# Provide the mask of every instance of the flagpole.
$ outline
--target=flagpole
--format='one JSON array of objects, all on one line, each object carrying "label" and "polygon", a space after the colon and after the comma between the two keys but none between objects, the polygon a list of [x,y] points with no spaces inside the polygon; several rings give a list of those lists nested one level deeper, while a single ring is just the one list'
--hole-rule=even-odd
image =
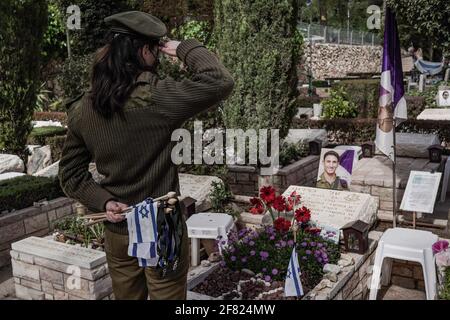
[{"label": "flagpole", "polygon": [[397,206],[396,179],[396,121],[394,117],[393,122],[393,171],[393,221],[393,228],[396,228],[397,216],[397,211],[396,204]]}]

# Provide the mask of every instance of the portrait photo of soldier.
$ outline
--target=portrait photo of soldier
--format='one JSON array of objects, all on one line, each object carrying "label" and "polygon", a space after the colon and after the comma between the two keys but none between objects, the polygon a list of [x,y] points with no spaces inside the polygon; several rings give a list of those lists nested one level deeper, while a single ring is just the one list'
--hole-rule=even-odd
[{"label": "portrait photo of soldier", "polygon": [[[348,181],[338,176],[337,171],[340,165],[341,156],[338,152],[333,150],[330,150],[325,152],[321,158],[322,163],[319,168],[319,177],[315,187],[320,188],[338,190],[348,190]],[[320,168],[323,167],[323,173]]]}]

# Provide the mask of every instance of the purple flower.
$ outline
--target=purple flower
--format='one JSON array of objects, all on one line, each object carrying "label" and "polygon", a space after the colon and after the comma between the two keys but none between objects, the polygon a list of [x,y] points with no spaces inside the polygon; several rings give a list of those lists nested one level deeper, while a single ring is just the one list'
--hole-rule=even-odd
[{"label": "purple flower", "polygon": [[271,277],[268,275],[266,275],[264,279],[265,279],[266,282],[270,282],[271,281]]},{"label": "purple flower", "polygon": [[324,259],[328,258],[328,256],[326,252],[322,252],[321,256],[323,260]]},{"label": "purple flower", "polygon": [[232,262],[236,261],[237,257],[236,259],[236,256],[231,256],[231,261],[234,261]]},{"label": "purple flower", "polygon": [[306,255],[310,255],[312,252],[309,250],[307,250],[305,251]]},{"label": "purple flower", "polygon": [[280,248],[280,244],[278,243],[276,243],[275,246],[276,248]]},{"label": "purple flower", "polygon": [[307,260],[307,258],[308,257],[304,256],[303,255],[302,260]]},{"label": "purple flower", "polygon": [[442,240],[438,241],[432,245],[433,254],[434,254],[447,250],[447,249],[449,246],[449,242],[445,240]]},{"label": "purple flower", "polygon": [[243,243],[246,244],[250,241],[249,240],[246,236],[246,238],[243,238]]},{"label": "purple flower", "polygon": [[269,239],[271,240],[275,240],[275,236],[272,235],[272,237],[271,235]]},{"label": "purple flower", "polygon": [[253,256],[257,253],[253,250],[251,250],[250,253],[251,256]]},{"label": "purple flower", "polygon": [[272,273],[274,276],[278,274],[278,271],[275,267],[272,271]]},{"label": "purple flower", "polygon": [[255,244],[255,242],[254,241],[250,241],[249,244],[250,246],[254,246]]},{"label": "purple flower", "polygon": [[322,248],[323,246],[323,244],[322,243],[318,243],[317,246],[318,248]]},{"label": "purple flower", "polygon": [[322,258],[320,257],[318,257],[317,260],[319,263],[322,263]]},{"label": "purple flower", "polygon": [[221,267],[225,267],[226,265],[225,261],[221,261],[220,264]]},{"label": "purple flower", "polygon": [[262,271],[262,272],[266,273],[264,272],[267,272],[267,268],[263,268]]},{"label": "purple flower", "polygon": [[243,257],[242,259],[241,257],[241,261],[242,263],[246,263],[247,261],[247,257]]},{"label": "purple flower", "polygon": [[315,247],[316,246],[316,242],[310,242],[310,246]]},{"label": "purple flower", "polygon": [[307,245],[307,243],[306,242],[302,242],[301,245],[302,247],[306,247]]},{"label": "purple flower", "polygon": [[229,253],[234,253],[235,251],[235,249],[232,245],[229,250],[231,252]]},{"label": "purple flower", "polygon": [[261,260],[265,260],[269,257],[269,253],[265,251],[262,251],[260,252]]},{"label": "purple flower", "polygon": [[222,243],[220,244],[225,245],[226,243],[226,241],[224,240],[220,242]]},{"label": "purple flower", "polygon": [[281,241],[280,245],[281,243],[281,247],[284,247],[282,248],[286,247],[287,244],[286,241]]},{"label": "purple flower", "polygon": [[294,245],[294,241],[292,240],[290,240],[286,243],[288,243],[288,246],[292,247]]}]

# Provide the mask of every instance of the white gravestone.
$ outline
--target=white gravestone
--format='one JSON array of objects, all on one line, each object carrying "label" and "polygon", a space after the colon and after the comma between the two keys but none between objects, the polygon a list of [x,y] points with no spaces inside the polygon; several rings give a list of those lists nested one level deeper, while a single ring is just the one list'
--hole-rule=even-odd
[{"label": "white gravestone", "polygon": [[427,148],[433,145],[439,144],[441,143],[437,135],[431,134],[404,133],[403,133],[396,133],[397,156],[403,156],[417,158],[429,158],[429,152]]},{"label": "white gravestone", "polygon": [[211,208],[211,203],[209,197],[209,195],[212,190],[212,182],[223,182],[220,178],[212,176],[205,176],[186,174],[179,174],[180,193],[182,197],[190,197],[196,200],[196,211],[198,212],[205,211]]},{"label": "white gravestone", "polygon": [[322,141],[322,145],[323,147],[328,144],[328,140],[327,131],[324,129],[290,129],[287,136],[283,141],[294,144],[306,144],[315,139]]},{"label": "white gravestone", "polygon": [[450,109],[440,108],[434,108],[430,109],[426,109],[421,112],[417,117],[418,120],[437,120],[446,121],[450,120]]},{"label": "white gravestone", "polygon": [[286,198],[295,190],[301,197],[301,204],[307,207],[311,212],[311,221],[319,225],[323,225],[332,227],[339,229],[348,223],[357,220],[361,220],[371,225],[375,222],[378,206],[376,199],[368,194],[307,187],[295,186],[290,186],[283,194]]},{"label": "white gravestone", "polygon": [[12,250],[19,252],[53,260],[71,265],[78,266],[84,268],[91,269],[103,264],[106,262],[106,256],[104,252],[92,249],[85,248],[37,237],[30,237],[23,240],[11,244]]}]

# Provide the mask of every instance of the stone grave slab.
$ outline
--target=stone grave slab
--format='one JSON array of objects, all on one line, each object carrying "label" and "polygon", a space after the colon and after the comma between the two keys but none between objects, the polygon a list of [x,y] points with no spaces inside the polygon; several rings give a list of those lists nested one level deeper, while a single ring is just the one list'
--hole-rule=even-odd
[{"label": "stone grave slab", "polygon": [[58,176],[59,166],[59,161],[57,161],[49,166],[44,168],[33,174],[34,176],[38,176],[45,177],[53,178]]},{"label": "stone grave slab", "polygon": [[450,108],[430,108],[422,111],[417,117],[418,120],[434,120],[449,121],[450,119]]},{"label": "stone grave slab", "polygon": [[327,131],[324,129],[290,129],[287,136],[284,140],[289,143],[298,144],[306,144],[310,141],[316,139],[322,141],[322,147],[328,145],[328,140]]},{"label": "stone grave slab", "polygon": [[6,180],[14,178],[25,175],[24,173],[10,172],[6,173],[4,173],[0,174],[0,181]]},{"label": "stone grave slab", "polygon": [[295,190],[301,197],[302,204],[311,210],[311,220],[321,225],[325,225],[339,229],[349,222],[357,220],[361,220],[372,225],[376,218],[378,206],[376,199],[368,194],[307,187],[297,186],[290,186],[283,194],[286,198]]},{"label": "stone grave slab", "polygon": [[15,172],[23,173],[25,169],[24,163],[23,162],[18,156],[10,154],[0,154],[0,173]]},{"label": "stone grave slab", "polygon": [[73,265],[88,269],[91,269],[103,264],[106,262],[106,256],[104,252],[92,249],[85,248],[37,237],[30,237],[11,244],[12,250],[22,253],[49,259],[68,264],[69,265]]},{"label": "stone grave slab", "polygon": [[396,136],[397,152],[397,156],[402,157],[425,158],[429,158],[429,153],[427,149],[430,145],[440,144],[440,141],[437,135],[431,134],[404,133],[403,133],[397,133]]},{"label": "stone grave slab", "polygon": [[188,196],[196,200],[196,208],[197,212],[205,211],[211,208],[211,203],[209,197],[209,195],[212,190],[212,182],[223,182],[220,178],[213,176],[205,176],[186,174],[179,174],[180,193],[183,198]]}]

